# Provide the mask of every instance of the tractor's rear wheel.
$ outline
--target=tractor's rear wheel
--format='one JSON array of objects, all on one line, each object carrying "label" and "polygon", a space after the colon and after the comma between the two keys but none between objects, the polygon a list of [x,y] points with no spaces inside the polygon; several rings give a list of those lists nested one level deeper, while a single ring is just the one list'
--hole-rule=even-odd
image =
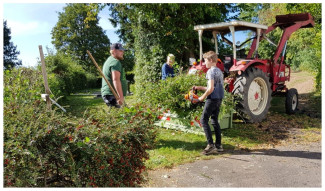
[{"label": "tractor's rear wheel", "polygon": [[297,111],[298,103],[299,103],[298,100],[298,93],[296,89],[294,88],[292,88],[288,90],[286,96],[286,105],[285,105],[287,115],[288,114],[293,114]]},{"label": "tractor's rear wheel", "polygon": [[271,97],[271,91],[269,79],[262,70],[253,67],[249,68],[239,76],[237,78],[234,84],[233,94],[237,95],[237,112],[243,116],[248,122],[261,122],[266,116],[270,107]]}]

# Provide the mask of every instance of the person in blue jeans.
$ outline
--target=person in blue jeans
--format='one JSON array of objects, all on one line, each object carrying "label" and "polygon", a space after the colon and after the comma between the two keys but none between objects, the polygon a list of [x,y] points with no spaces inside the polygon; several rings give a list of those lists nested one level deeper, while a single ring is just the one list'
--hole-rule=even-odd
[{"label": "person in blue jeans", "polygon": [[173,65],[175,61],[175,56],[172,54],[168,54],[167,58],[167,62],[163,64],[162,69],[162,80],[164,80],[168,77],[173,77],[175,76],[174,71]]},{"label": "person in blue jeans", "polygon": [[[203,55],[207,69],[208,67],[209,69],[206,74],[207,83],[207,87],[201,86],[194,86],[193,89],[205,91],[205,93],[197,99],[202,102],[206,99],[203,112],[200,121],[203,127],[207,141],[208,145],[203,151],[202,154],[206,155],[213,154],[224,151],[221,143],[221,131],[220,126],[218,122],[218,117],[222,100],[224,97],[224,90],[223,86],[224,82],[223,75],[222,71],[216,67],[218,56],[215,52],[209,51]],[[216,140],[214,145],[212,135],[211,129],[208,123],[211,116],[211,123],[214,128]]]}]

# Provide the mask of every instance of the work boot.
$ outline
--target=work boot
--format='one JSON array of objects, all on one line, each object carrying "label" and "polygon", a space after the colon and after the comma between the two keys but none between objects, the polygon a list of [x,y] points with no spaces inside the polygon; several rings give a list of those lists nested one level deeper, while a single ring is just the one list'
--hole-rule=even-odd
[{"label": "work boot", "polygon": [[215,146],[218,152],[223,152],[224,150],[222,145],[218,145],[216,144]]},{"label": "work boot", "polygon": [[216,154],[217,153],[217,149],[214,144],[208,144],[206,148],[202,151],[202,154],[205,155]]}]

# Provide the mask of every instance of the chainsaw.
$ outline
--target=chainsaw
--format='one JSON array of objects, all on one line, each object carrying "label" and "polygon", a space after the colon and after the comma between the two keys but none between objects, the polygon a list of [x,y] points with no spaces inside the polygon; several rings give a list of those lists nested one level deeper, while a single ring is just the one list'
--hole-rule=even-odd
[{"label": "chainsaw", "polygon": [[197,95],[197,90],[191,89],[193,90],[191,90],[183,97],[187,100],[188,100],[193,104],[200,102],[198,98],[200,97]]}]

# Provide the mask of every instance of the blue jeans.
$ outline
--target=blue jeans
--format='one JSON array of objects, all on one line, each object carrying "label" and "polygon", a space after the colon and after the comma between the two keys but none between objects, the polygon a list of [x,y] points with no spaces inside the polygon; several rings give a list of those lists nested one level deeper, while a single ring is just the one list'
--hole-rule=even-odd
[{"label": "blue jeans", "polygon": [[200,121],[203,127],[207,140],[208,144],[213,144],[213,141],[211,129],[208,123],[209,121],[210,116],[211,118],[211,123],[214,129],[215,134],[216,138],[216,145],[221,145],[221,131],[220,126],[218,122],[218,117],[222,100],[223,99],[207,99],[205,103],[204,108]]}]

